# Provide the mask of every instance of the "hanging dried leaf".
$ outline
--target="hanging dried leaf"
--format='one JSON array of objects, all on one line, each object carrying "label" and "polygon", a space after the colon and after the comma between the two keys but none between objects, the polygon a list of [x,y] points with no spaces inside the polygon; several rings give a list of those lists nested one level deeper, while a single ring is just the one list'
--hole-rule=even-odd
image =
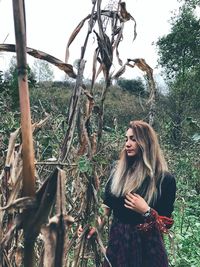
[{"label": "hanging dried leaf", "polygon": [[126,3],[124,2],[120,2],[122,3],[119,3],[120,8],[119,12],[119,16],[122,21],[126,21],[130,20],[130,16],[131,17],[130,13],[127,12],[126,7]]},{"label": "hanging dried leaf", "polygon": [[[31,238],[38,235],[39,232],[42,224],[46,222],[49,215],[50,209],[52,208],[52,204],[54,203],[57,186],[58,169],[55,169],[53,173],[48,177],[37,192],[36,194],[37,208],[33,210],[30,218],[26,218],[26,230],[25,228],[27,238]],[[26,216],[26,213],[24,213],[24,216]]]},{"label": "hanging dried leaf", "polygon": [[[56,58],[44,52],[27,47],[27,53],[32,56],[39,59],[42,59],[50,63],[51,63],[57,67],[62,70],[68,75],[72,78],[76,78],[76,75],[73,69],[72,65],[68,64],[67,64]],[[15,45],[9,44],[0,44],[0,51],[15,52],[16,52],[16,48]]]},{"label": "hanging dried leaf", "polygon": [[136,66],[140,69],[146,73],[148,82],[149,83],[149,87],[150,93],[149,102],[151,102],[155,97],[155,83],[153,77],[153,70],[146,62],[143,58],[139,58],[137,59],[133,59],[133,62],[134,60]]},{"label": "hanging dried leaf", "polygon": [[68,63],[69,55],[69,48],[72,42],[73,42],[77,35],[79,33],[83,26],[86,20],[90,18],[92,16],[90,15],[89,15],[83,19],[77,26],[72,33],[68,41],[66,49],[65,59],[65,63]]},{"label": "hanging dried leaf", "polygon": [[80,146],[77,153],[79,156],[84,155],[86,152],[89,155],[91,155],[91,148],[89,139],[87,130],[85,126],[85,122],[82,120],[80,123],[79,127],[79,131],[81,134],[80,142]]},{"label": "hanging dried leaf", "polygon": [[133,41],[135,40],[137,35],[136,28],[136,21],[126,9],[126,3],[124,2],[120,2],[122,3],[119,3],[120,8],[119,12],[119,16],[121,21],[125,22],[131,19],[132,20],[134,21],[134,36]]},{"label": "hanging dried leaf", "polygon": [[96,80],[102,71],[103,69],[103,63],[102,65],[101,60],[97,60],[100,62],[100,66],[98,68],[96,75]]},{"label": "hanging dried leaf", "polygon": [[97,37],[98,46],[101,57],[102,67],[104,74],[105,80],[107,81],[109,76],[109,72],[112,64],[113,57],[112,52],[112,48],[111,43],[109,38],[104,32],[103,37],[102,39],[99,34],[95,31],[94,32]]},{"label": "hanging dried leaf", "polygon": [[113,46],[113,50],[116,49],[116,54],[119,65],[122,66],[123,64],[123,63],[119,56],[119,52],[118,47],[120,42],[123,38],[123,33],[124,23],[121,23],[121,25],[119,29],[120,29],[116,39]]},{"label": "hanging dried leaf", "polygon": [[115,74],[115,75],[112,76],[112,79],[116,79],[117,80],[120,76],[124,74],[126,69],[126,64],[122,66]]},{"label": "hanging dried leaf", "polygon": [[156,88],[155,83],[153,77],[153,70],[146,62],[143,58],[139,58],[137,59],[132,59],[134,60],[128,59],[128,62],[133,61],[136,66],[140,69],[146,73],[147,81],[148,81],[149,93],[149,98],[147,104],[151,105],[150,106],[149,111],[149,124],[153,126],[155,114],[155,106]]},{"label": "hanging dried leaf", "polygon": [[99,50],[98,48],[96,49],[95,50],[93,57],[92,73],[91,90],[92,92],[93,90],[94,84],[96,80],[96,74],[97,60]]},{"label": "hanging dried leaf", "polygon": [[[140,69],[143,71],[152,75],[153,71],[152,69],[146,62],[143,58],[138,58],[136,59],[132,59],[132,61],[136,63],[134,64]],[[131,61],[130,59],[129,61]]]}]

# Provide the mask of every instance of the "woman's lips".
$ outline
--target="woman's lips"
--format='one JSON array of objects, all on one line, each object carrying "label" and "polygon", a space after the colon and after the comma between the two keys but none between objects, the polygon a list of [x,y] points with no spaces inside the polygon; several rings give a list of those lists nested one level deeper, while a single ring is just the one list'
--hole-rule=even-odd
[{"label": "woman's lips", "polygon": [[129,153],[134,153],[134,150],[126,150],[128,154]]}]

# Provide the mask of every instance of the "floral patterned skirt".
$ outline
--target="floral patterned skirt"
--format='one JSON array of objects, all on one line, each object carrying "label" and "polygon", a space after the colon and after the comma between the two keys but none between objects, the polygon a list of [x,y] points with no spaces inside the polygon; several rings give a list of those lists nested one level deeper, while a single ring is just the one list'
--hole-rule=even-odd
[{"label": "floral patterned skirt", "polygon": [[146,232],[137,229],[136,225],[125,224],[114,221],[111,227],[109,236],[109,240],[106,254],[108,258],[104,260],[103,267],[164,267],[168,267],[168,259],[162,236],[159,230],[155,227]]}]

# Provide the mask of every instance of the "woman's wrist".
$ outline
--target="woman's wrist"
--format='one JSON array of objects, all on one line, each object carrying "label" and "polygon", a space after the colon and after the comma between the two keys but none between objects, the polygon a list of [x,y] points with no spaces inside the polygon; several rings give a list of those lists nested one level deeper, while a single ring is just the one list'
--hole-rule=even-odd
[{"label": "woman's wrist", "polygon": [[146,218],[150,216],[151,214],[151,208],[149,206],[148,209],[141,215]]}]

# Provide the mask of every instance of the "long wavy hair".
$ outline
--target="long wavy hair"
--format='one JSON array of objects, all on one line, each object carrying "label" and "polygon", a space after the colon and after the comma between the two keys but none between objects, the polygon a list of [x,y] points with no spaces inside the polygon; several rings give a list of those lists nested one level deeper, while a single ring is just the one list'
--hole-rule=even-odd
[{"label": "long wavy hair", "polygon": [[134,193],[140,191],[146,180],[146,188],[142,192],[142,197],[146,200],[148,204],[154,202],[160,189],[160,185],[158,188],[158,184],[161,185],[164,174],[168,169],[167,164],[164,157],[158,141],[157,135],[153,128],[147,123],[143,121],[139,120],[140,121],[131,121],[129,127],[133,130],[133,135],[139,147],[139,151],[137,155],[133,158],[128,157],[125,148],[125,146],[121,152],[120,157],[115,169],[112,180],[111,185],[111,191],[113,195],[118,196],[123,196],[130,192]]}]

